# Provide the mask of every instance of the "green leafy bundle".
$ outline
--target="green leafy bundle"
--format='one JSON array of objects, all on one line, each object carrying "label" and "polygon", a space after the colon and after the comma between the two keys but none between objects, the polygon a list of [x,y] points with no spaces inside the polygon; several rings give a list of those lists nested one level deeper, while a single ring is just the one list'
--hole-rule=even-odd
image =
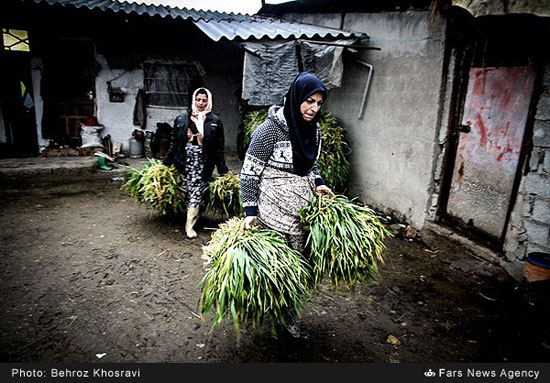
[{"label": "green leafy bundle", "polygon": [[243,121],[244,125],[243,147],[246,148],[250,145],[252,135],[255,129],[267,119],[268,115],[268,111],[265,109],[260,109],[262,110],[253,111],[246,114]]},{"label": "green leafy bundle", "polygon": [[215,313],[213,328],[227,316],[231,317],[238,336],[239,330],[250,324],[255,328],[260,327],[268,316],[271,320],[272,330],[276,330],[277,326],[291,323],[300,313],[303,301],[308,295],[308,285],[310,281],[309,265],[297,251],[291,249],[280,235],[273,231],[257,227],[244,231],[240,229],[244,219],[232,218],[221,225],[213,235],[210,242],[203,249],[203,256],[210,268],[201,282],[203,287],[200,308],[203,315],[212,311]]},{"label": "green leafy bundle", "polygon": [[241,216],[245,213],[242,208],[240,192],[240,181],[238,175],[227,174],[218,177],[209,184],[208,201],[206,205],[208,211],[221,214],[225,214],[226,217]]},{"label": "green leafy bundle", "polygon": [[153,159],[149,159],[148,163],[140,170],[129,167],[125,168],[130,172],[130,177],[122,186],[136,201],[149,204],[162,215],[177,215],[185,212],[185,187],[178,172],[173,165],[169,167],[162,164],[159,160]]},{"label": "green leafy bundle", "polygon": [[[346,135],[345,129],[341,121],[329,112],[322,112],[319,120],[322,139],[322,143],[320,155],[317,164],[326,184],[332,189],[338,191],[343,191],[347,185],[350,168],[348,157],[350,150]],[[265,109],[248,113],[244,119],[244,132],[243,145],[246,149],[250,143],[252,134],[257,127],[267,119],[268,113]]]},{"label": "green leafy bundle", "polygon": [[322,140],[322,145],[320,155],[317,161],[318,168],[328,186],[335,191],[343,191],[346,187],[348,180],[350,168],[348,157],[350,153],[350,148],[346,137],[345,130],[342,124],[334,115],[329,112],[321,112],[320,125]]},{"label": "green leafy bundle", "polygon": [[309,232],[307,242],[311,247],[311,257],[313,280],[314,285],[318,285],[324,276],[329,277],[336,288],[342,282],[352,288],[358,281],[363,282],[367,280],[377,272],[379,263],[383,262],[383,254],[385,247],[383,239],[391,234],[384,226],[374,211],[366,206],[361,206],[343,196],[337,195],[335,196],[315,196],[311,204],[300,211],[301,220]]}]

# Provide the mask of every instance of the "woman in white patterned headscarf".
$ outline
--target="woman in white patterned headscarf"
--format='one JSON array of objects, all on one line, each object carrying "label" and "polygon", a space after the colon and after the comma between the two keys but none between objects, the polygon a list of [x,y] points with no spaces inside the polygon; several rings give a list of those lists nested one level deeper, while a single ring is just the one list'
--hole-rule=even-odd
[{"label": "woman in white patterned headscarf", "polygon": [[215,166],[220,175],[228,172],[224,154],[224,138],[223,125],[219,117],[212,112],[212,94],[207,88],[198,88],[193,93],[191,109],[192,109],[191,117],[186,110],[176,118],[169,150],[163,162],[166,165],[175,165],[182,175],[187,187],[187,215],[185,227],[187,238],[193,238],[198,237],[194,227],[199,215],[204,193],[212,176],[213,171]]}]

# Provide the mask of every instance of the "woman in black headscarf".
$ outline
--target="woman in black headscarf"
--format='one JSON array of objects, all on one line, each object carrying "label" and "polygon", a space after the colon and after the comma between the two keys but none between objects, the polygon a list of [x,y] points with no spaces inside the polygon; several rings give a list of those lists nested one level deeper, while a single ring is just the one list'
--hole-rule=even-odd
[{"label": "woman in black headscarf", "polygon": [[321,136],[319,125],[320,109],[327,96],[326,87],[317,77],[307,72],[300,72],[292,82],[286,95],[284,107],[272,106],[269,110],[268,119],[254,130],[240,175],[241,187],[241,195],[246,216],[243,228],[248,229],[258,222],[263,225],[282,234],[293,249],[303,252],[305,245],[305,233],[300,223],[299,212],[301,208],[309,205],[315,193],[323,194],[332,192],[325,184],[316,164],[320,150]]}]

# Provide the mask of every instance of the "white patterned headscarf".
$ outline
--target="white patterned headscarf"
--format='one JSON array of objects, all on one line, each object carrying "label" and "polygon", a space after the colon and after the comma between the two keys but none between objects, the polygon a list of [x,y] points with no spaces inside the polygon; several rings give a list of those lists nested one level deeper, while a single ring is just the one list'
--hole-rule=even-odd
[{"label": "white patterned headscarf", "polygon": [[[211,92],[207,89],[202,87],[195,90],[192,97],[192,110],[191,119],[195,124],[200,134],[204,137],[204,122],[208,113],[212,112],[212,96]],[[199,112],[195,104],[195,99],[197,94],[200,90],[204,90],[206,93],[208,98],[208,102],[206,107],[203,112]]]}]

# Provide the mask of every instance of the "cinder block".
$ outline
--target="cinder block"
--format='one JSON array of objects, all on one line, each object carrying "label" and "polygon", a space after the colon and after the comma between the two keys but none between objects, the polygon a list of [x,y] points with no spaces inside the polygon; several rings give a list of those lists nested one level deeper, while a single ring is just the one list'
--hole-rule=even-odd
[{"label": "cinder block", "polygon": [[550,97],[546,96],[543,94],[540,99],[537,106],[537,111],[535,117],[536,119],[541,120],[550,120]]},{"label": "cinder block", "polygon": [[532,219],[543,223],[550,224],[550,201],[546,200],[536,199],[533,205],[532,215]]},{"label": "cinder block", "polygon": [[531,152],[531,155],[529,161],[529,168],[531,172],[535,172],[535,174],[538,170],[538,167],[540,162],[540,158],[539,149],[535,147]]},{"label": "cinder block", "polygon": [[525,191],[530,194],[535,195],[542,198],[550,198],[550,177],[545,174],[529,173],[526,178],[525,187]]},{"label": "cinder block", "polygon": [[550,147],[550,121],[543,121],[537,120],[534,124],[533,139],[533,143],[534,147],[546,148]]},{"label": "cinder block", "polygon": [[544,153],[543,166],[543,171],[547,173],[550,173],[550,150],[546,150],[542,153]]},{"label": "cinder block", "polygon": [[547,246],[549,237],[550,229],[550,225],[540,223],[527,219],[524,223],[527,233],[529,243],[532,243],[543,246]]}]

